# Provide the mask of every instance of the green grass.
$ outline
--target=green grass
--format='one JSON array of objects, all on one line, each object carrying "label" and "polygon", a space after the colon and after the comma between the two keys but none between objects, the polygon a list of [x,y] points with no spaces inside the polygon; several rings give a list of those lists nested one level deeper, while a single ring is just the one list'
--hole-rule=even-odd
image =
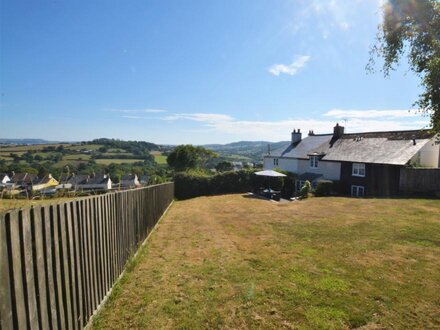
[{"label": "green grass", "polygon": [[138,162],[142,162],[142,159],[96,159],[96,163],[98,164],[102,164],[107,165],[114,163],[117,164],[122,164],[124,163],[129,164]]},{"label": "green grass", "polygon": [[283,328],[306,329],[343,329],[363,327],[367,329],[424,329],[440,327],[440,298],[440,200],[313,198],[305,201],[281,204],[234,195],[226,195],[176,202],[116,287],[104,308],[94,321],[94,328],[204,329],[209,328],[278,329]]},{"label": "green grass", "polygon": [[161,165],[167,164],[167,157],[162,155],[154,155],[154,159],[156,162],[157,163]]},{"label": "green grass", "polygon": [[70,155],[65,155],[63,158],[63,160],[83,160],[83,161],[91,159],[91,155],[89,154],[72,154]]}]

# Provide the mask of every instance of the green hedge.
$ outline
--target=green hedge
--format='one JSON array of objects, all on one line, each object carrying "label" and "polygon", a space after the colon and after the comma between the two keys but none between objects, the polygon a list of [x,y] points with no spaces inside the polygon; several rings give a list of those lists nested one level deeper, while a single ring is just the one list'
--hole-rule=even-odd
[{"label": "green hedge", "polygon": [[251,191],[257,192],[261,188],[266,188],[270,185],[273,190],[280,190],[283,198],[289,198],[293,196],[294,189],[295,175],[287,172],[288,177],[279,177],[271,178],[258,176],[254,174],[255,170],[241,170],[235,171],[225,172],[213,175],[209,175],[201,173],[176,173],[174,177],[175,187],[175,197],[178,199],[186,199],[201,196],[217,195],[221,194],[240,193]]},{"label": "green hedge", "polygon": [[249,170],[240,170],[242,171],[226,172],[210,176],[190,173],[176,173],[174,177],[175,187],[175,197],[178,199],[186,199],[201,196],[235,193],[241,193],[249,191],[252,185],[251,182],[253,175],[253,171]]}]

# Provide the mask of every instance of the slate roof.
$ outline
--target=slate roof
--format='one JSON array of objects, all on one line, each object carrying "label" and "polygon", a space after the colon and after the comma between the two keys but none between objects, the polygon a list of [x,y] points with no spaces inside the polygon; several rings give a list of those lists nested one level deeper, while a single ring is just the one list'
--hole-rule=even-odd
[{"label": "slate roof", "polygon": [[110,178],[108,175],[98,174],[97,174],[94,176],[89,178],[86,184],[100,184],[107,183]]},{"label": "slate roof", "polygon": [[312,150],[324,144],[329,143],[333,136],[332,134],[323,134],[321,135],[312,135],[307,137],[303,139],[297,143],[293,144],[290,143],[281,148],[271,151],[270,155],[266,156],[275,157],[283,157],[304,159],[308,159],[308,153]]},{"label": "slate roof", "polygon": [[312,155],[320,155],[322,160],[331,161],[340,161],[399,165],[404,165],[424,146],[436,135],[428,130],[409,130],[407,131],[397,131],[354,133],[345,134],[339,139],[334,138],[333,134],[315,135],[308,136],[296,144],[290,144],[271,153],[270,157],[288,157],[302,159],[307,159]]},{"label": "slate roof", "polygon": [[11,181],[12,182],[16,184],[24,184],[22,183],[30,184],[37,181],[38,179],[37,175],[26,173],[17,173],[12,176]]},{"label": "slate roof", "polygon": [[325,154],[321,160],[385,164],[396,165],[405,165],[422,148],[431,141],[435,134],[425,130],[418,130],[416,131],[373,132],[345,134],[343,137],[320,146],[310,151],[320,154]]},{"label": "slate roof", "polygon": [[122,176],[121,181],[134,181],[137,177],[137,175],[135,174],[130,174]]},{"label": "slate roof", "polygon": [[74,174],[76,175],[72,175],[68,180],[67,183],[74,184],[72,185],[81,184],[86,184],[90,176],[85,174]]}]

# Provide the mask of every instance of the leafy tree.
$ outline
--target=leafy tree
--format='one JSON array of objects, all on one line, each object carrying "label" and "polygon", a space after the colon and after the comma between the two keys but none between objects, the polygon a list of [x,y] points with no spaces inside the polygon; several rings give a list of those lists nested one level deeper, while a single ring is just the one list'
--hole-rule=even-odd
[{"label": "leafy tree", "polygon": [[231,163],[227,161],[223,161],[219,163],[215,166],[215,169],[219,172],[223,172],[230,171],[234,168],[233,167],[232,163]]},{"label": "leafy tree", "polygon": [[366,68],[372,72],[376,56],[384,59],[383,69],[384,75],[388,76],[390,72],[403,56],[407,54],[411,70],[415,72],[420,78],[423,91],[414,105],[430,117],[434,132],[440,132],[440,3],[436,0],[388,0],[383,9],[384,14],[382,23],[379,27],[379,31],[376,45],[372,46],[370,61]]},{"label": "leafy tree", "polygon": [[196,147],[192,145],[180,145],[175,148],[169,155],[167,158],[167,164],[177,171],[181,171],[203,167],[210,158],[217,157],[215,153],[202,147]]}]

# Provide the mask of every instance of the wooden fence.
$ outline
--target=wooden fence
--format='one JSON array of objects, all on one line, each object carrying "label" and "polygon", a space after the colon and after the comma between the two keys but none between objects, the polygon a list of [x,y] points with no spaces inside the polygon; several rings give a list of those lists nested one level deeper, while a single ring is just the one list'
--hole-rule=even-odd
[{"label": "wooden fence", "polygon": [[174,192],[174,183],[168,183],[149,187],[79,199],[47,206],[39,206],[0,215],[0,329],[80,329],[84,327],[122,272],[126,263],[146,238],[172,201]]},{"label": "wooden fence", "polygon": [[440,192],[440,169],[432,168],[402,168],[400,171],[400,192],[404,195],[434,195]]}]

